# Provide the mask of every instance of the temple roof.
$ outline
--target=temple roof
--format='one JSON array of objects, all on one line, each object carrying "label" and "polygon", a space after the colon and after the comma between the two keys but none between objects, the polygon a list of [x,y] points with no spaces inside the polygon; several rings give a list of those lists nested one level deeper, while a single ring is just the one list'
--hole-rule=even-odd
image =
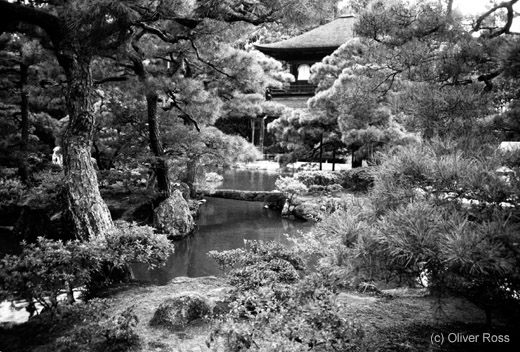
[{"label": "temple roof", "polygon": [[269,44],[256,44],[255,47],[265,54],[281,60],[301,59],[319,57],[320,61],[324,56],[328,55],[354,36],[353,31],[353,26],[356,20],[354,16],[343,16],[324,25],[292,38]]}]

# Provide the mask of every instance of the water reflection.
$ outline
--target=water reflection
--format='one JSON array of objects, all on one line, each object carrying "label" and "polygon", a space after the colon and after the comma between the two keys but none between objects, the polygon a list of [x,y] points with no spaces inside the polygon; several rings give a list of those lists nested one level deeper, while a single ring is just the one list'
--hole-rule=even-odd
[{"label": "water reflection", "polygon": [[221,275],[220,270],[213,259],[208,257],[207,253],[212,250],[227,250],[242,247],[244,239],[270,241],[285,242],[284,233],[295,235],[301,230],[306,231],[313,224],[284,219],[280,216],[278,212],[263,208],[263,202],[250,202],[213,198],[208,198],[207,203],[203,206],[200,217],[197,222],[199,228],[197,233],[185,240],[176,243],[176,253],[168,261],[165,267],[149,271],[140,266],[134,267],[134,273],[137,279],[148,281],[158,284],[165,284],[174,277],[181,276],[197,277],[211,275]]},{"label": "water reflection", "polygon": [[224,169],[220,168],[211,171],[216,172],[224,177],[224,180],[219,184],[217,188],[222,189],[248,190],[257,191],[270,191],[275,189],[275,182],[281,173],[275,170],[270,171],[266,170],[253,170],[231,169]]}]

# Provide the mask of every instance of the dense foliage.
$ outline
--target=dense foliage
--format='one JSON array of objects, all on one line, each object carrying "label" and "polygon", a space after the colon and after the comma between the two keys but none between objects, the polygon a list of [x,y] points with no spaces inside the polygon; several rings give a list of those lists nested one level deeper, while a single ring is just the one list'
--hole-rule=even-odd
[{"label": "dense foliage", "polygon": [[312,239],[302,245],[322,256],[322,264],[342,272],[344,282],[356,286],[364,282],[382,287],[405,285],[415,286],[423,284],[440,297],[446,294],[462,295],[485,310],[490,324],[492,310],[501,307],[518,307],[519,277],[518,265],[520,258],[518,228],[520,223],[518,209],[518,176],[506,180],[495,172],[502,159],[496,154],[475,156],[470,152],[463,153],[459,148],[437,142],[400,148],[379,156],[384,159],[380,166],[372,169],[374,185],[366,200],[358,205],[339,208],[315,227]]},{"label": "dense foliage", "polygon": [[[150,227],[114,223],[97,184],[130,192],[133,187],[152,188],[156,179],[158,191],[168,197],[173,182],[186,182],[195,197],[196,184],[209,164],[227,165],[255,160],[262,155],[246,138],[260,124],[263,137],[265,120],[274,119],[268,128],[288,154],[279,158],[280,164],[315,156],[322,147],[330,157],[351,155],[353,168],[367,161],[370,167],[343,172],[301,172],[293,177],[280,177],[275,186],[291,201],[301,194],[327,195],[316,202],[320,222],[289,249],[278,244],[250,242],[243,248],[210,255],[229,272],[230,282],[236,289],[231,312],[218,321],[208,341],[211,349],[231,351],[354,351],[364,349],[364,332],[353,317],[342,316],[337,300],[339,290],[371,287],[378,289],[401,286],[424,287],[438,297],[461,296],[483,308],[490,326],[495,308],[506,307],[508,318],[516,318],[520,308],[520,169],[518,149],[510,152],[498,149],[500,140],[520,141],[518,78],[519,40],[511,31],[517,0],[491,5],[483,15],[471,18],[454,11],[454,1],[352,0],[348,6],[358,14],[354,37],[312,68],[311,82],[319,87],[305,110],[290,110],[266,99],[265,88],[277,88],[292,80],[280,63],[250,48],[253,40],[275,41],[331,19],[331,10],[339,1],[284,0],[180,1],[0,1],[0,210],[24,211],[37,204],[58,210],[46,218],[70,217],[75,229],[68,235],[78,240],[40,238],[34,243],[23,243],[21,253],[0,258],[0,300],[23,299],[44,306],[56,318],[52,328],[72,321],[78,328],[53,342],[55,351],[90,350],[122,351],[139,347],[136,316],[131,309],[111,318],[102,312],[108,303],[91,299],[90,304],[60,305],[63,294],[71,304],[78,289],[89,299],[109,284],[129,280],[131,262],[143,262],[152,267],[164,262],[173,250],[172,244]],[[64,165],[50,165],[51,149],[62,147]],[[337,193],[345,189],[366,193],[342,198]],[[305,265],[309,256],[318,262],[311,274]],[[1,225],[17,227],[30,213],[13,221]]]},{"label": "dense foliage", "polygon": [[68,302],[74,303],[73,289],[80,289],[92,292],[111,283],[127,280],[131,264],[135,262],[145,263],[150,267],[162,264],[173,251],[173,245],[167,240],[165,235],[156,235],[151,227],[121,223],[116,232],[106,236],[105,240],[82,242],[77,240],[65,242],[40,238],[36,244],[24,244],[22,253],[18,255],[8,255],[0,260],[0,299],[27,299],[30,303],[34,301],[51,310],[58,309],[58,298],[62,293],[66,293]]},{"label": "dense foliage", "polygon": [[305,351],[309,350],[324,351],[362,351],[364,332],[361,327],[341,316],[335,298],[334,285],[327,281],[327,277],[319,273],[301,277],[305,269],[301,255],[296,251],[287,249],[280,244],[257,242],[249,242],[245,249],[210,254],[221,266],[234,268],[229,272],[230,281],[238,290],[231,312],[221,319],[209,338],[208,344],[214,350],[224,349],[228,351]]}]

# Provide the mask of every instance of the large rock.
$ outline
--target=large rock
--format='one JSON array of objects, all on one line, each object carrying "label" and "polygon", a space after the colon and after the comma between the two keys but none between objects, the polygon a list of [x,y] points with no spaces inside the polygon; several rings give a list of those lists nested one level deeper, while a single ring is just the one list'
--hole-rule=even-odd
[{"label": "large rock", "polygon": [[163,201],[154,211],[153,225],[161,232],[167,234],[170,239],[181,239],[191,234],[195,227],[195,223],[190,211],[189,207],[181,192],[179,190],[175,190],[170,197]]},{"label": "large rock", "polygon": [[320,204],[308,202],[306,203],[302,203],[295,206],[292,212],[296,217],[301,218],[307,220],[321,220],[321,212],[322,208]]},{"label": "large rock", "polygon": [[186,294],[176,297],[170,298],[161,303],[155,312],[153,317],[150,322],[150,325],[154,326],[163,327],[173,331],[181,330],[194,321],[209,316],[212,310],[210,304],[207,299],[195,293]]}]

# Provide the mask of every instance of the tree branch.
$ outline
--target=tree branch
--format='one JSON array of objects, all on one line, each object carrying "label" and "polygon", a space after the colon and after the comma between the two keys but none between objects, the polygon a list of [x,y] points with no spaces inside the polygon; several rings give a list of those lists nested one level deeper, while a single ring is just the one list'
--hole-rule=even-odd
[{"label": "tree branch", "polygon": [[512,1],[503,2],[495,6],[479,17],[477,19],[472,31],[476,32],[480,30],[483,22],[486,18],[501,8],[505,8],[507,11],[507,19],[505,25],[499,29],[487,35],[487,37],[492,38],[500,36],[502,34],[511,34],[510,30],[514,18],[514,14],[513,5],[519,1],[517,0],[510,0]]},{"label": "tree branch", "polygon": [[173,107],[174,107],[179,111],[181,112],[180,118],[186,122],[191,123],[193,124],[198,132],[200,132],[200,129],[196,121],[187,113],[182,108],[179,104],[176,97],[174,92],[170,90],[166,92],[172,101],[169,108],[164,108],[162,109],[166,111],[169,110]]},{"label": "tree branch", "polygon": [[493,88],[493,85],[491,81],[502,73],[505,69],[506,68],[501,68],[487,74],[481,75],[477,78],[478,81],[483,82],[486,84],[486,90],[489,91]]},{"label": "tree branch", "polygon": [[144,23],[138,23],[137,26],[141,28],[146,33],[154,34],[155,35],[165,42],[169,43],[174,44],[178,43],[181,40],[187,40],[191,39],[186,35],[182,35],[170,36],[161,30],[157,28],[151,26]]},{"label": "tree branch", "polygon": [[56,16],[35,8],[25,6],[10,2],[6,0],[0,0],[0,33],[3,33],[8,25],[16,25],[20,22],[31,24],[42,28],[51,38],[55,44],[62,42],[65,32],[60,24],[61,23],[60,19]]},{"label": "tree branch", "polygon": [[129,78],[126,76],[115,76],[111,77],[106,77],[102,79],[98,80],[93,83],[96,85],[98,85],[109,82],[116,82],[127,81]]},{"label": "tree branch", "polygon": [[214,69],[216,71],[230,78],[234,79],[235,77],[231,75],[227,74],[227,73],[220,69],[210,62],[209,61],[205,61],[201,56],[195,44],[193,39],[189,38],[191,45],[195,52],[198,60]]}]

